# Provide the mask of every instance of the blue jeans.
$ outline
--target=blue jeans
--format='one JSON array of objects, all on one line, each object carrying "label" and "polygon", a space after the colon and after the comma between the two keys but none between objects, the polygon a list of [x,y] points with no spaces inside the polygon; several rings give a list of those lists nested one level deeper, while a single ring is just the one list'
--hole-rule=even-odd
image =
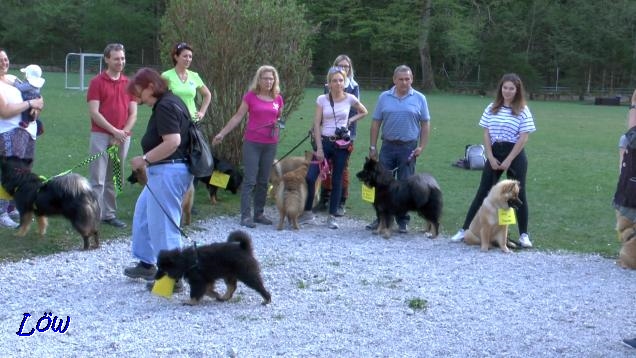
[{"label": "blue jeans", "polygon": [[[402,180],[406,179],[415,173],[415,165],[416,161],[414,157],[409,161],[409,157],[413,151],[417,146],[418,141],[400,142],[395,142],[384,140],[379,155],[379,161],[386,170],[395,170],[395,179]],[[396,223],[406,225],[410,220],[410,216],[406,214],[403,216],[396,216]]]},{"label": "blue jeans", "polygon": [[148,181],[147,186],[142,190],[136,203],[133,219],[132,236],[132,256],[145,263],[155,264],[160,251],[181,248],[182,244],[179,228],[181,217],[181,205],[183,197],[193,179],[186,165],[182,163],[164,164],[147,167]]},{"label": "blue jeans", "polygon": [[[332,189],[329,206],[329,214],[335,215],[341,200],[343,188],[343,178],[344,172],[350,153],[348,148],[338,148],[335,143],[323,137],[322,142],[323,152],[326,160],[333,162],[331,170],[332,176]],[[312,209],[315,192],[315,186],[320,170],[318,164],[313,164],[309,167],[306,179],[308,186],[308,194],[305,209],[307,211]]]}]

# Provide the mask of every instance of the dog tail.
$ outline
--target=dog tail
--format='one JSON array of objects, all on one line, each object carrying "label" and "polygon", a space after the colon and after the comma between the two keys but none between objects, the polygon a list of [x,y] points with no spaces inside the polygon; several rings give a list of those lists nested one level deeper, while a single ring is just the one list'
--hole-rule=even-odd
[{"label": "dog tail", "polygon": [[240,230],[236,230],[236,231],[231,232],[228,238],[227,242],[236,242],[240,244],[241,249],[245,250],[246,251],[252,252],[252,244],[250,236],[245,232]]},{"label": "dog tail", "polygon": [[97,197],[90,185],[87,179],[80,175],[75,173],[68,174],[53,178],[46,184],[50,190],[56,191],[61,198],[61,200],[76,203],[83,206],[81,210],[78,211],[79,215],[84,216],[83,221],[88,222],[99,219],[100,213],[100,209]]}]

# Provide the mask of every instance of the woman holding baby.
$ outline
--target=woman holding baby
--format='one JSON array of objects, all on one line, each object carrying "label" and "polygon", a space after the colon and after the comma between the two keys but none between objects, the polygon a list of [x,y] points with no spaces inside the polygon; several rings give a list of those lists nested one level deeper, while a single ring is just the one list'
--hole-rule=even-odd
[{"label": "woman holding baby", "polygon": [[[35,142],[37,135],[37,125],[35,121],[31,122],[25,127],[20,126],[21,117],[22,112],[30,110],[32,115],[37,118],[44,105],[44,100],[41,98],[30,100],[23,100],[21,93],[14,85],[17,77],[8,73],[10,64],[9,58],[6,50],[0,48],[0,160],[10,157],[19,158],[31,166],[34,159],[35,151]],[[0,226],[14,228],[18,226],[11,218],[8,213],[9,201],[0,198]]]}]

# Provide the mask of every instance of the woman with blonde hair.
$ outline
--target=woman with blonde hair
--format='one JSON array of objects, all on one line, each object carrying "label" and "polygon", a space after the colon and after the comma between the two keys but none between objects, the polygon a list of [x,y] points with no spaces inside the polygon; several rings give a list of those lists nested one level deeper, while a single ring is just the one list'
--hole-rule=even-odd
[{"label": "woman with blonde hair", "polygon": [[[344,70],[346,74],[344,86],[344,91],[360,99],[360,88],[354,77],[354,70],[353,63],[349,56],[342,54],[336,57],[332,65],[334,67],[338,67]],[[316,208],[319,211],[327,210],[327,207],[332,190],[332,186],[331,173],[321,182],[321,189],[319,202]],[[348,161],[346,162],[343,177],[343,186],[341,198],[336,214],[337,217],[345,215],[345,204],[349,193],[348,189],[349,183]],[[350,148],[353,152],[353,143],[357,134],[357,122],[354,122],[349,125],[350,135],[352,143]],[[349,119],[358,113],[355,107],[351,107],[349,114]],[[329,90],[329,85],[325,84],[324,94],[328,94]]]},{"label": "woman with blonde hair", "polygon": [[[241,123],[246,114],[248,119],[245,128],[242,150],[242,159],[244,170],[244,178],[241,189],[241,218],[240,225],[254,229],[257,223],[271,226],[272,221],[264,215],[270,170],[275,156],[279,139],[278,121],[282,114],[284,102],[280,94],[280,89],[278,72],[274,67],[265,65],[258,68],[249,89],[243,97],[242,101],[237,111],[213,139],[213,145],[220,144],[225,136]],[[253,199],[254,209],[253,216],[251,203]]]},{"label": "woman with blonde hair", "polygon": [[[333,186],[329,204],[329,215],[326,222],[328,227],[332,229],[337,229],[338,225],[335,219],[342,194],[343,173],[351,151],[351,137],[349,129],[350,125],[361,119],[368,113],[366,108],[354,95],[345,92],[345,79],[347,75],[344,69],[340,67],[333,67],[328,70],[327,81],[329,88],[329,93],[317,96],[313,127],[313,133],[316,145],[315,159],[320,162],[326,159],[331,162],[331,169]],[[299,222],[307,222],[313,219],[311,212],[316,181],[320,171],[317,164],[312,164],[307,174],[308,194],[303,215],[299,218]],[[352,117],[348,117],[352,107],[357,110],[357,114]]]}]

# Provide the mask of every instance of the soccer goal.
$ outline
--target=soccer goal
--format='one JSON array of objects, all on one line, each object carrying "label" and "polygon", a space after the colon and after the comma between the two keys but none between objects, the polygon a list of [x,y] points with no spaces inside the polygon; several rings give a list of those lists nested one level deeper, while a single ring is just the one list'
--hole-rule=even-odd
[{"label": "soccer goal", "polygon": [[83,90],[87,89],[91,79],[102,71],[102,60],[103,54],[93,53],[67,53],[65,61],[65,89],[72,89]]}]

